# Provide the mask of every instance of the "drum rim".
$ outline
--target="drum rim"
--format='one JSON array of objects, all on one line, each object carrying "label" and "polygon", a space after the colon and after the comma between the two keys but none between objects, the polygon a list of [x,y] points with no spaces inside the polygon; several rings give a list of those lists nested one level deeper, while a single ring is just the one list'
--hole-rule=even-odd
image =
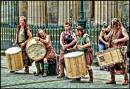
[{"label": "drum rim", "polygon": [[[106,62],[101,62],[99,57],[104,56],[105,53],[109,52],[111,55],[111,52],[115,51],[117,51],[115,52],[120,51],[121,54],[121,52],[120,48],[109,48],[109,49],[101,51],[102,52],[98,52],[96,56],[97,56],[97,59],[100,67],[103,67],[109,65],[120,63],[124,62],[123,61],[122,54],[121,56],[120,54],[121,60],[117,61],[117,60],[115,61],[114,62],[112,57],[112,61],[113,63],[106,64]],[[117,52],[118,56],[120,55],[118,53]],[[104,65],[104,63],[105,63],[105,64]]]},{"label": "drum rim", "polygon": [[100,51],[96,53],[97,56],[110,51],[115,50],[120,50],[120,48],[108,48],[110,49]]},{"label": "drum rim", "polygon": [[[74,57],[72,58],[77,57],[85,54],[83,53],[85,52],[78,51],[74,51],[76,52],[70,52],[64,55],[65,58],[71,58]],[[73,56],[66,56],[71,53],[73,53],[77,52],[75,53],[79,52],[80,54]]]},{"label": "drum rim", "polygon": [[[6,55],[7,54],[15,54],[23,50],[19,47],[12,47],[5,50]],[[15,52],[9,53],[8,50],[14,49],[12,48],[16,48],[19,49]]]},{"label": "drum rim", "polygon": [[[43,56],[45,56],[47,51],[44,44],[42,42],[38,41],[37,40],[38,44],[38,45],[42,45],[43,46],[45,50],[45,54],[41,57],[38,58],[38,57],[34,59],[35,58],[30,57],[28,51],[27,50],[28,48],[27,47],[31,47],[27,45],[29,44],[27,43],[26,47],[26,49],[25,49],[27,54],[29,58],[35,61],[41,60],[41,59],[45,57]],[[27,42],[32,41],[30,40],[34,39],[39,37],[34,37],[28,40],[30,41]]]}]

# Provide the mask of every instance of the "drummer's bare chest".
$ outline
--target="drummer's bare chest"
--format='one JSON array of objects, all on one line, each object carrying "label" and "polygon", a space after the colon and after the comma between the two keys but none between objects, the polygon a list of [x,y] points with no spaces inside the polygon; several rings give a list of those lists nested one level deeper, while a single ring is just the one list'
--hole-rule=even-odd
[{"label": "drummer's bare chest", "polygon": [[118,31],[113,32],[112,36],[112,40],[117,39],[123,38],[122,30],[121,32],[120,30]]}]

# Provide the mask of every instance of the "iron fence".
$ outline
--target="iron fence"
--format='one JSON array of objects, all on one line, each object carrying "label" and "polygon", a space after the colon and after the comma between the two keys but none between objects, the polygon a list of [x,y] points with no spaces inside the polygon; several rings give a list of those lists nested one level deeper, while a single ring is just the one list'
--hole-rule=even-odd
[{"label": "iron fence", "polygon": [[[6,50],[6,49],[11,47],[14,45],[12,45],[15,39],[15,35],[16,27],[18,23],[19,11],[19,6],[18,1],[2,1],[1,4],[1,12],[2,10],[1,17],[1,28],[0,32],[1,36],[1,50]],[[36,32],[38,28],[44,28],[45,32],[46,32],[51,35],[51,38],[53,46],[58,54],[60,53],[60,46],[59,39],[60,34],[64,29],[65,28],[61,25],[60,27],[58,24],[54,25],[49,24],[45,25],[47,24],[42,25],[44,24],[37,25],[35,24],[29,24],[29,28],[30,27],[33,34],[33,37],[35,37]],[[86,29],[85,29],[88,34],[90,35],[90,39],[92,46],[92,47],[94,50],[94,55],[98,50],[98,39],[99,33],[103,25],[96,25],[91,21],[87,21],[86,25]],[[128,32],[129,30],[129,23],[126,21],[122,19],[123,25],[124,23],[125,29],[126,27]]]}]

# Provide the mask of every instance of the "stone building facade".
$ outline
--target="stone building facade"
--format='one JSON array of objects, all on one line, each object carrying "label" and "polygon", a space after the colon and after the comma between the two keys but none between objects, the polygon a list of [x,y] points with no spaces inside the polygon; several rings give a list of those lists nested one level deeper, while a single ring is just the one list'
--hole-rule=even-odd
[{"label": "stone building facade", "polygon": [[[30,24],[34,24],[38,25],[45,24],[54,24],[63,25],[65,21],[70,20],[74,21],[74,18],[78,19],[79,18],[80,6],[80,1],[18,1],[18,3],[17,8],[19,12],[18,16],[23,15],[27,17],[29,25]],[[129,1],[84,1],[84,15],[86,20],[95,21],[93,22],[102,24],[105,20],[105,22],[109,23],[111,19],[115,17],[121,19],[129,21]],[[2,3],[1,7],[2,7],[3,3],[8,2],[8,4],[10,4],[17,1],[2,1]],[[7,14],[5,13],[7,12],[3,11],[1,16],[6,19],[4,16]],[[1,8],[1,12],[4,9],[9,8],[7,7],[3,7],[5,8]],[[12,13],[13,12],[8,12],[8,14]],[[4,20],[5,19],[1,20],[4,21]],[[11,15],[6,15],[9,16]]]}]

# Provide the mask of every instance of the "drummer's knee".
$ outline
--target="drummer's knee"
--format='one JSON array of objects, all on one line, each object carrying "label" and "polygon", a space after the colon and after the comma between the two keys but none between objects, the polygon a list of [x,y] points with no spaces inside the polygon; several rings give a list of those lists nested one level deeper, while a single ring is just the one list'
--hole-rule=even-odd
[{"label": "drummer's knee", "polygon": [[43,62],[44,60],[44,64],[45,63],[49,62],[47,60],[47,58],[44,58]]},{"label": "drummer's knee", "polygon": [[88,70],[92,70],[92,67],[89,65],[87,65]]}]

